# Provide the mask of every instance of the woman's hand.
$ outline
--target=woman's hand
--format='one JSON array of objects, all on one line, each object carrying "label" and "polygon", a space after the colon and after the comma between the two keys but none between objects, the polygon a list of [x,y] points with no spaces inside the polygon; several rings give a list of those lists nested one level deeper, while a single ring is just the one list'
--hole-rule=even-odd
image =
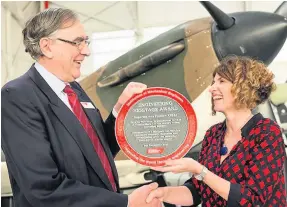
[{"label": "woman's hand", "polygon": [[181,158],[183,159],[172,160],[168,160],[164,163],[167,165],[160,167],[152,167],[150,168],[157,171],[166,172],[180,173],[185,172],[190,172],[193,174],[200,174],[203,167],[200,163],[191,158]]},{"label": "woman's hand", "polygon": [[177,205],[182,206],[189,206],[193,205],[193,197],[190,190],[185,186],[169,186],[167,187],[160,187],[151,191],[147,197],[146,199],[146,203],[149,204],[154,201],[158,200],[159,201]]},{"label": "woman's hand", "polygon": [[158,199],[162,202],[163,202],[165,194],[166,193],[164,187],[160,187],[156,189],[151,191],[149,195],[147,196],[146,203],[150,203],[153,199]]}]

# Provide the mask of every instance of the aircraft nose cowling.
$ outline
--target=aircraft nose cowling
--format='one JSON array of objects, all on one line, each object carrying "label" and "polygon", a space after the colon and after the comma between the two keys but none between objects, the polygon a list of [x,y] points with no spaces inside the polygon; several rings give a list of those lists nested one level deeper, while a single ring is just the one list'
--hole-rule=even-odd
[{"label": "aircraft nose cowling", "polygon": [[214,48],[218,58],[220,60],[229,55],[247,56],[252,57],[258,59],[262,61],[266,64],[270,64],[279,52],[286,40],[287,34],[287,18],[283,16],[276,14],[264,12],[242,12],[238,13],[228,14],[235,19],[235,23],[232,27],[225,30],[220,30],[215,22],[213,23],[212,30],[212,36]]}]

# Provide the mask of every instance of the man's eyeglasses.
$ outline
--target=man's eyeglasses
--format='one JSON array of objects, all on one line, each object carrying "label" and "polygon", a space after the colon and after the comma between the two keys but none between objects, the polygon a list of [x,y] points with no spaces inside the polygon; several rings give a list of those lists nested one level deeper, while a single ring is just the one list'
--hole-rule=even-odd
[{"label": "man's eyeglasses", "polygon": [[90,42],[89,40],[83,39],[79,41],[73,41],[67,40],[60,38],[58,38],[56,39],[70,44],[75,46],[80,50],[82,50],[85,46],[89,46]]}]

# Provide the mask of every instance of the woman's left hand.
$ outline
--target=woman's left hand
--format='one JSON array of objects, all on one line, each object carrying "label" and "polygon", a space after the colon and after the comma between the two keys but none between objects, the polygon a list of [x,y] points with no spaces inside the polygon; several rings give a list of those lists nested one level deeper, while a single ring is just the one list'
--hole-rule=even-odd
[{"label": "woman's left hand", "polygon": [[167,165],[160,167],[152,167],[150,168],[157,171],[166,172],[180,173],[185,172],[190,172],[194,174],[199,174],[201,171],[203,167],[200,163],[191,158],[180,158],[182,159],[173,160],[169,160],[165,161],[165,164]]}]

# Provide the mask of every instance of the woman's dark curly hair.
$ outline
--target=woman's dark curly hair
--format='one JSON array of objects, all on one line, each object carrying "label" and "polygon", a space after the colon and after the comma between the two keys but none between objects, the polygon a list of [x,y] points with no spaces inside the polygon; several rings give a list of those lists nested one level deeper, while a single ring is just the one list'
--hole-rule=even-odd
[{"label": "woman's dark curly hair", "polygon": [[[271,93],[271,92],[275,90],[276,86],[273,80],[275,75],[269,70],[267,68],[265,64],[259,61],[246,57],[232,56],[228,56],[220,62],[220,65],[216,67],[213,73],[213,79],[216,74],[229,81],[233,84],[231,90],[231,92],[235,98],[235,107],[238,109],[242,108],[246,108],[253,109],[254,108],[268,99]],[[214,105],[212,100],[212,114],[215,116]]]}]

